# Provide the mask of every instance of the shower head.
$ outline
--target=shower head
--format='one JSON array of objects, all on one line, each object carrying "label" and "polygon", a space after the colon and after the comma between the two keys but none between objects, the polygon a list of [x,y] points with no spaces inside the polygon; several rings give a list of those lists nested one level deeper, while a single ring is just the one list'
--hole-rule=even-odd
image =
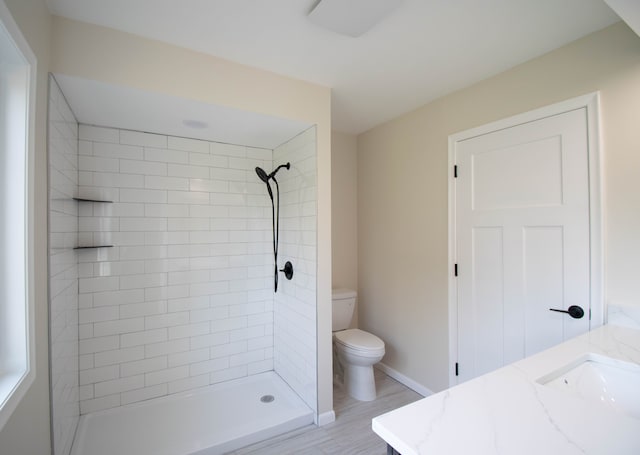
[{"label": "shower head", "polygon": [[256,173],[260,179],[261,180],[266,184],[268,190],[268,194],[273,202],[273,194],[269,180],[271,176],[266,174],[266,173],[262,168],[258,167],[255,168]]},{"label": "shower head", "polygon": [[269,176],[262,168],[258,167],[255,168],[256,173],[261,180],[265,183],[267,183],[270,178],[270,174]]}]

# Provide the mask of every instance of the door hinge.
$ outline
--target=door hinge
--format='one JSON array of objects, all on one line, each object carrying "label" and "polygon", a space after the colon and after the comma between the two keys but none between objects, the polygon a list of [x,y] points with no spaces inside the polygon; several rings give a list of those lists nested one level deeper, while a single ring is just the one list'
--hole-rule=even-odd
[{"label": "door hinge", "polygon": [[454,266],[454,274],[457,278],[458,274],[458,266],[457,262]]},{"label": "door hinge", "polygon": [[456,361],[455,366],[455,376],[459,376],[459,365]]},{"label": "door hinge", "polygon": [[457,165],[454,165],[454,178],[457,178],[458,176],[458,170]]},{"label": "door hinge", "polygon": [[591,321],[592,317],[591,308],[589,308],[588,313],[589,311],[588,316],[589,321]]}]

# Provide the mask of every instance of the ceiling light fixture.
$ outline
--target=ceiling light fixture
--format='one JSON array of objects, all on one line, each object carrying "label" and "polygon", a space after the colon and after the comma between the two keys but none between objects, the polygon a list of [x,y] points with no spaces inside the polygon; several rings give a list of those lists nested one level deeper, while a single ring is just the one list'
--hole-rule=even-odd
[{"label": "ceiling light fixture", "polygon": [[311,22],[338,33],[354,37],[360,36],[372,28],[386,17],[402,3],[402,0],[320,0],[313,10],[308,15]]}]

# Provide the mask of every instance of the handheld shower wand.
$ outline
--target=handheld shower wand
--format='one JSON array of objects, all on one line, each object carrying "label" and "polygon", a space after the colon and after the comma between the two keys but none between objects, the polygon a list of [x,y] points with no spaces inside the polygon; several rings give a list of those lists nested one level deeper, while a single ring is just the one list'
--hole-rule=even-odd
[{"label": "handheld shower wand", "polygon": [[267,186],[268,192],[271,199],[273,202],[273,195],[269,181],[272,177],[272,176],[267,174],[262,168],[256,166],[255,170],[258,176]]}]

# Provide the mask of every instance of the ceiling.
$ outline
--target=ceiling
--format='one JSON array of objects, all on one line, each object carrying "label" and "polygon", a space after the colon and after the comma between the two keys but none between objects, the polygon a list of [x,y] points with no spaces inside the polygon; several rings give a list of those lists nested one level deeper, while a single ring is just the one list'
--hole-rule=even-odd
[{"label": "ceiling", "polygon": [[78,20],[105,26],[199,51],[237,62],[332,88],[332,126],[335,130],[357,134],[427,103],[432,100],[489,77],[616,22],[620,18],[601,0],[405,0],[387,17],[360,37],[345,36],[311,23],[307,16],[318,0],[47,0],[52,13]]}]

